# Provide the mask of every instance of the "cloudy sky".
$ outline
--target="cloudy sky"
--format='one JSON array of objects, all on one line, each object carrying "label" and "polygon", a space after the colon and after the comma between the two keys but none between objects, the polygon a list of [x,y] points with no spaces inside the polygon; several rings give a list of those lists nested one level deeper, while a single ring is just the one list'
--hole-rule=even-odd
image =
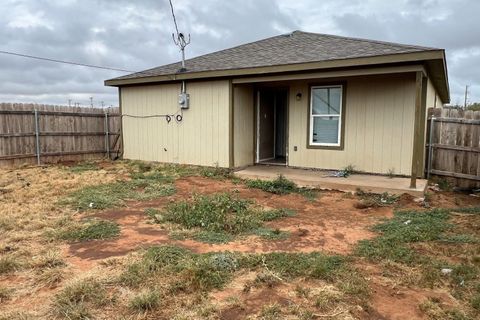
[{"label": "cloudy sky", "polygon": [[[180,30],[191,34],[192,42],[187,49],[187,58],[294,30],[335,34],[442,48],[446,48],[452,103],[463,103],[463,94],[466,84],[470,85],[470,102],[480,101],[480,30],[478,19],[480,0],[325,0],[321,1],[313,0],[173,0]],[[171,39],[173,27],[168,0],[2,0],[0,6],[0,50],[131,70],[141,70],[179,60],[180,54]],[[125,74],[120,72],[99,70],[32,60],[0,54],[0,102],[27,102],[67,104],[69,99],[87,106],[92,96],[95,104],[118,105],[116,88],[103,87],[103,80]]]}]

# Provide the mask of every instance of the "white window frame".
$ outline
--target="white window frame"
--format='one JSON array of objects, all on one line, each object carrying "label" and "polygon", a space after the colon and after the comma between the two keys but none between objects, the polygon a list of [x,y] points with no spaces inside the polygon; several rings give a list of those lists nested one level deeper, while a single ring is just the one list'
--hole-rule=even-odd
[{"label": "white window frame", "polygon": [[[309,123],[309,145],[312,146],[339,147],[341,146],[342,132],[342,126],[343,104],[343,85],[327,85],[323,86],[312,86],[310,89],[310,94]],[[330,89],[332,88],[339,88],[341,93],[340,98],[340,109],[338,115],[326,114],[313,114],[313,89]],[[329,143],[313,142],[313,136],[314,118],[316,117],[324,118],[327,117],[338,117],[339,121],[337,136],[338,136],[338,143]]]}]

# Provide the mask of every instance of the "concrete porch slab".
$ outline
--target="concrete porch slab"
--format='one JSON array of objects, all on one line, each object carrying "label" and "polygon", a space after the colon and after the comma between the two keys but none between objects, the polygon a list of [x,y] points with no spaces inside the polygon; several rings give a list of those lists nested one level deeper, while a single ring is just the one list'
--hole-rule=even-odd
[{"label": "concrete porch slab", "polygon": [[353,174],[347,178],[337,177],[328,177],[329,171],[317,171],[306,169],[291,168],[278,166],[256,165],[234,172],[235,176],[245,179],[250,179],[273,180],[280,174],[302,187],[311,187],[321,189],[337,190],[348,192],[354,192],[359,188],[366,192],[378,193],[382,193],[386,192],[399,195],[406,193],[418,197],[423,197],[425,191],[427,186],[427,180],[423,179],[417,179],[417,188],[413,189],[409,188],[410,182],[410,178],[397,177],[391,178],[385,176],[362,174]]}]

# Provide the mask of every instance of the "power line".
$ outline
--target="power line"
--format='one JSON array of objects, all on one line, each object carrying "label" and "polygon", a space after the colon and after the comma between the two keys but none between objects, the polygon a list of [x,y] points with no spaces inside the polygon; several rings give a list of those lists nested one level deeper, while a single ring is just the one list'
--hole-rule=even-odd
[{"label": "power line", "polygon": [[116,68],[110,67],[93,65],[87,64],[68,61],[54,59],[30,55],[23,54],[14,52],[4,51],[0,50],[0,53],[3,54],[22,57],[27,58],[46,61],[65,64],[80,66],[99,69],[117,71],[121,72],[134,73],[138,71],[134,71]]}]

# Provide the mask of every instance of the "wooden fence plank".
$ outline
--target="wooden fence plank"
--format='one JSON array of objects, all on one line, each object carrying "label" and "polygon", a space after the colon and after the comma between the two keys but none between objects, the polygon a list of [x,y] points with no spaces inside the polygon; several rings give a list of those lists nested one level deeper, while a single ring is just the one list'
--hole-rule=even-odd
[{"label": "wooden fence plank", "polygon": [[431,161],[431,169],[430,173],[438,176],[447,177],[451,183],[460,188],[480,188],[480,111],[460,110],[447,108],[441,109],[429,109],[429,126],[432,117],[434,117],[433,128],[432,144],[427,146],[427,148],[432,148],[432,157],[426,161]]},{"label": "wooden fence plank", "polygon": [[107,110],[95,108],[86,108],[32,104],[22,104],[0,103],[0,166],[7,166],[28,163],[32,164],[36,163],[36,144],[35,133],[34,110],[38,110],[39,122],[39,138],[42,163],[65,161],[77,161],[86,159],[106,157],[105,112],[108,111],[109,137],[111,155],[117,156],[121,153],[119,144],[114,146],[120,133],[121,119],[118,108],[111,108]]}]

